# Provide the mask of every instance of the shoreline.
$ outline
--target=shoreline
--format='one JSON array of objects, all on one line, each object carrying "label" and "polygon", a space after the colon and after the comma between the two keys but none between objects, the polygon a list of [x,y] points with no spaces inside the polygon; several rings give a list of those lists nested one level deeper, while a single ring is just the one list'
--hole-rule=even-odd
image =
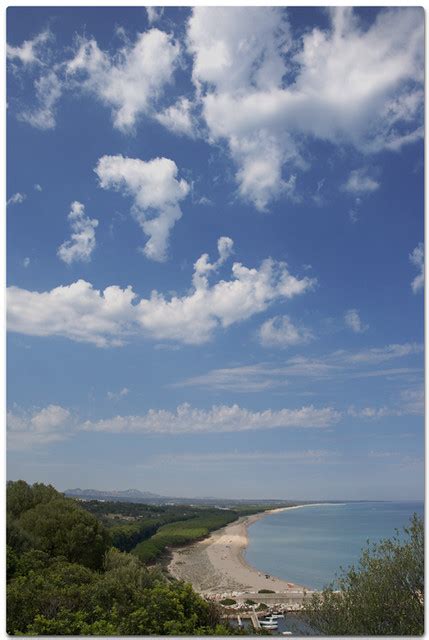
[{"label": "shoreline", "polygon": [[194,589],[202,595],[214,597],[219,595],[224,596],[231,594],[257,594],[262,589],[267,589],[278,594],[303,595],[311,589],[305,587],[263,572],[254,567],[247,562],[244,555],[249,542],[248,533],[248,527],[263,518],[286,510],[325,505],[331,503],[312,503],[273,509],[242,517],[224,527],[213,532],[205,539],[188,546],[169,550],[172,555],[167,567],[168,572],[175,578],[191,583]]}]

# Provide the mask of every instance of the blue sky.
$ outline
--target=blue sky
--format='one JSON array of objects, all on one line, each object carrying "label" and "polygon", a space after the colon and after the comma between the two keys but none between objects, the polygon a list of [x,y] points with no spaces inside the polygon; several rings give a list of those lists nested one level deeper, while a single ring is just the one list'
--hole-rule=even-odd
[{"label": "blue sky", "polygon": [[8,8],[7,162],[8,322],[8,477],[53,483],[58,487],[137,488],[167,495],[307,499],[421,498],[423,494],[423,20],[422,9],[224,8],[45,8]]}]

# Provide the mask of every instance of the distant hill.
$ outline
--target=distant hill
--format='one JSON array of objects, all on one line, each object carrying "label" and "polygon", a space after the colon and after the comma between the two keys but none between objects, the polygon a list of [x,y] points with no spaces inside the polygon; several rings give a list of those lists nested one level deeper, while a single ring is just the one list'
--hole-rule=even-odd
[{"label": "distant hill", "polygon": [[101,490],[76,488],[63,491],[64,495],[82,500],[116,501],[123,502],[162,504],[177,504],[200,505],[225,506],[228,507],[239,504],[246,505],[254,504],[280,506],[287,506],[295,504],[305,504],[313,501],[306,500],[262,499],[228,499],[212,497],[188,498],[165,496],[146,491],[141,491],[137,489],[117,490]]},{"label": "distant hill", "polygon": [[83,489],[77,488],[75,489],[69,489],[63,492],[66,496],[78,498],[86,500],[98,500],[121,501],[143,502],[152,501],[163,501],[168,499],[156,494],[136,489],[118,490],[107,490]]}]

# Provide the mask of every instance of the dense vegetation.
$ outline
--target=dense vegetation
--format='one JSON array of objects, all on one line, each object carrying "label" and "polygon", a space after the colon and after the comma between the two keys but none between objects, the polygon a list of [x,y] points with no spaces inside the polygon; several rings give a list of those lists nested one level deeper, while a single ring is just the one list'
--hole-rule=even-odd
[{"label": "dense vegetation", "polygon": [[333,585],[313,597],[306,606],[306,616],[311,626],[322,634],[332,636],[342,635],[389,636],[422,635],[424,631],[424,531],[423,520],[414,515],[409,528],[405,528],[405,538],[395,536],[368,547],[364,550],[358,566],[343,572],[338,581],[336,592]]},{"label": "dense vegetation", "polygon": [[184,505],[150,505],[114,502],[87,501],[81,503],[83,508],[96,516],[108,529],[112,545],[122,551],[133,552],[143,563],[150,563],[157,559],[167,548],[191,543],[206,536],[212,531],[228,524],[243,515],[247,515],[264,510],[267,506],[262,504],[248,505],[237,505],[229,509]]},{"label": "dense vegetation", "polygon": [[200,515],[187,520],[165,525],[159,528],[157,532],[149,539],[144,541],[137,545],[133,551],[139,558],[143,562],[150,562],[157,558],[167,547],[184,545],[193,542],[206,536],[211,531],[226,525],[233,521],[237,518],[237,513],[224,510],[213,513],[213,509],[206,512],[202,511]]},{"label": "dense vegetation", "polygon": [[39,484],[31,486],[22,481],[8,483],[7,496],[7,578],[7,629],[9,634],[18,635],[224,635],[232,632],[229,628],[221,624],[218,609],[198,596],[189,585],[167,578],[157,569],[147,569],[138,557],[112,548],[109,530],[96,517],[73,500],[65,498],[52,487]]}]

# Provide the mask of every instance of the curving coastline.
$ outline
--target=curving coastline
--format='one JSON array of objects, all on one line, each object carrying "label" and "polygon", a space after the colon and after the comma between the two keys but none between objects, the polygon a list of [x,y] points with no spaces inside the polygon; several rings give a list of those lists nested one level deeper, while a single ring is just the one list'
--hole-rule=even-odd
[{"label": "curving coastline", "polygon": [[322,502],[270,510],[249,516],[245,516],[230,524],[214,532],[207,538],[190,546],[174,549],[168,567],[170,574],[179,579],[191,583],[194,589],[204,595],[211,595],[223,593],[240,592],[256,593],[261,589],[269,589],[278,593],[304,591],[304,587],[264,573],[248,564],[244,558],[244,553],[248,543],[248,527],[260,519],[281,511],[320,505]]}]

